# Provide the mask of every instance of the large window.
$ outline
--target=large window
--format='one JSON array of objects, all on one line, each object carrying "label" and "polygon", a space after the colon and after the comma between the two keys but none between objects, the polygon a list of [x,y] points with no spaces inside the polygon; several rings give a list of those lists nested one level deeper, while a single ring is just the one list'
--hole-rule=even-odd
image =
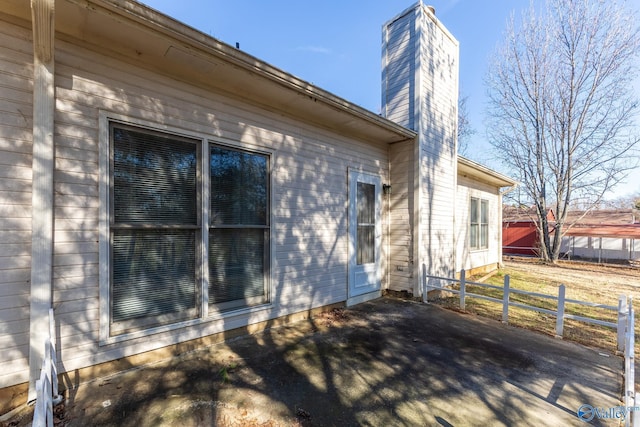
[{"label": "large window", "polygon": [[112,122],[109,126],[109,336],[205,316],[209,312],[220,312],[268,302],[269,239],[270,235],[269,212],[269,159],[267,155],[230,148],[168,133]]},{"label": "large window", "polygon": [[471,249],[484,249],[488,248],[489,219],[488,200],[472,197],[470,201],[470,217],[469,240],[469,245]]}]

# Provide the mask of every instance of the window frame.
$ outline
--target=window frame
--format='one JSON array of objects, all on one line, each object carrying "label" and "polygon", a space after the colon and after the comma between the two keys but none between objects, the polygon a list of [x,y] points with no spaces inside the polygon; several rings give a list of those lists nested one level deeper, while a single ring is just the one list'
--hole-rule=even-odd
[{"label": "window frame", "polygon": [[[183,231],[194,230],[194,306],[185,311],[119,321],[114,321],[113,305],[112,305],[114,289],[111,265],[114,259],[113,244],[109,245],[109,272],[110,276],[109,291],[109,329],[111,334],[119,335],[132,331],[150,328],[192,319],[199,317],[201,306],[198,302],[202,297],[201,293],[202,289],[198,285],[201,280],[198,267],[202,262],[202,251],[197,250],[201,244],[201,233],[197,232],[202,228],[201,189],[203,184],[201,168],[202,144],[199,138],[186,137],[175,134],[109,120],[109,240],[111,244],[117,231],[171,231],[176,230]],[[114,209],[115,185],[115,158],[114,154],[115,146],[113,135],[116,128],[157,136],[162,138],[166,137],[194,146],[196,155],[195,208],[196,219],[195,224],[160,224],[152,222],[147,222],[139,224],[125,221],[117,222]]]},{"label": "window frame", "polygon": [[[489,227],[490,205],[489,200],[481,197],[471,196],[469,204],[468,241],[468,246],[471,251],[483,251],[489,249]],[[477,221],[473,220],[474,202],[475,204],[475,214]],[[474,234],[473,232],[474,226],[476,230],[474,240]],[[486,206],[486,218],[483,214],[485,211]]]},{"label": "window frame", "polygon": [[[166,125],[102,110],[99,113],[99,220],[98,229],[99,251],[99,345],[107,345],[164,332],[195,326],[233,316],[243,315],[271,309],[273,305],[273,289],[274,240],[272,236],[274,225],[273,166],[276,162],[275,153],[271,150],[256,144],[232,140],[199,132],[185,130],[175,126]],[[139,321],[123,332],[111,329],[111,276],[112,244],[111,246],[113,199],[113,182],[111,129],[113,124],[167,136],[198,141],[197,206],[198,225],[191,227],[196,228],[195,245],[196,266],[195,271],[196,289],[195,316],[182,320],[167,319],[167,323],[159,324],[153,321]],[[255,305],[243,305],[226,310],[209,303],[209,283],[208,258],[209,244],[210,182],[209,173],[210,147],[221,147],[266,157],[267,222],[264,243],[264,263],[263,268],[265,295],[262,302]],[[145,328],[145,323],[154,324]]]}]

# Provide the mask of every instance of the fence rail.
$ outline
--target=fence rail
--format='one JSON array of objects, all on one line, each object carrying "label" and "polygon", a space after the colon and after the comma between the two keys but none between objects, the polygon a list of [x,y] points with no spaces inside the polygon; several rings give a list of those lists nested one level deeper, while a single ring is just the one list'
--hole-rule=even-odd
[{"label": "fence rail", "polygon": [[[640,394],[635,394],[635,316],[632,303],[633,299],[624,295],[619,296],[617,306],[596,303],[565,298],[566,285],[559,285],[558,296],[510,288],[510,277],[505,274],[503,286],[467,281],[465,270],[461,270],[459,279],[427,275],[426,266],[423,265],[423,302],[428,303],[428,292],[433,289],[458,294],[460,309],[465,310],[466,298],[477,298],[502,304],[502,321],[508,324],[509,307],[516,307],[548,314],[556,317],[556,337],[562,338],[564,329],[564,319],[570,319],[615,329],[617,333],[617,349],[619,353],[624,355],[625,362],[624,373],[624,392],[623,399],[627,414],[625,418],[625,426],[640,427],[640,412],[635,413],[635,408],[640,407]],[[617,322],[613,322],[565,313],[565,307],[567,303],[593,307],[617,312]],[[510,300],[510,295],[515,293],[555,301],[556,305],[556,310],[528,305]],[[467,291],[467,284],[500,291],[504,294],[502,299],[474,293]],[[436,285],[433,282],[453,284],[459,284],[459,289]]]},{"label": "fence rail", "polygon": [[[503,286],[494,285],[466,280],[466,270],[461,270],[459,279],[427,275],[425,267],[423,271],[423,301],[428,303],[428,291],[433,290],[439,290],[459,294],[459,305],[463,311],[466,307],[466,298],[477,298],[502,304],[502,322],[509,323],[509,307],[515,307],[534,311],[554,316],[556,317],[556,337],[562,337],[564,333],[564,324],[566,319],[574,320],[611,328],[618,330],[617,341],[617,348],[619,352],[624,351],[624,321],[628,313],[622,309],[620,300],[618,306],[608,305],[565,298],[566,289],[565,285],[560,285],[558,289],[558,295],[553,295],[510,288],[510,279],[508,275],[505,276]],[[587,306],[617,312],[618,321],[614,322],[576,315],[564,312],[567,303]],[[552,301],[556,303],[556,310],[516,302],[511,300],[511,294],[525,295]],[[467,290],[468,285],[497,290],[503,292],[503,298],[498,298],[474,293]],[[459,284],[459,290],[433,284],[435,282],[444,282],[450,284]]]},{"label": "fence rail", "polygon": [[53,309],[49,309],[49,337],[44,341],[45,351],[40,377],[36,382],[36,398],[34,406],[33,427],[53,427],[54,423],[53,416],[53,406],[61,401],[62,399],[58,392],[57,363],[55,335],[55,326]]}]

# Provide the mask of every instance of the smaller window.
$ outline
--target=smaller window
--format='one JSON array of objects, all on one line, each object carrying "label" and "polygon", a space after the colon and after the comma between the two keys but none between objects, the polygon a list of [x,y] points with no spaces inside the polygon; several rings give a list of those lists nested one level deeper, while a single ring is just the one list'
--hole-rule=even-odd
[{"label": "smaller window", "polygon": [[489,205],[488,200],[481,199],[472,197],[470,201],[470,214],[469,237],[469,247],[472,249],[484,249],[488,248],[489,220]]},{"label": "smaller window", "polygon": [[488,231],[489,227],[488,220],[488,200],[481,200],[480,205],[480,248],[488,248]]}]

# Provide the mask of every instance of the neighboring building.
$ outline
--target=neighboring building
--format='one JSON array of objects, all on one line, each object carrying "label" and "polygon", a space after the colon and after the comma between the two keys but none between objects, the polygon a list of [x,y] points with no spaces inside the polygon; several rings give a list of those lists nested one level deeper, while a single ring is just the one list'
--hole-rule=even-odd
[{"label": "neighboring building", "polygon": [[33,396],[33,382],[40,367],[51,306],[55,311],[59,367],[66,388],[90,378],[215,342],[233,330],[256,331],[274,321],[307,317],[314,310],[376,299],[385,288],[421,294],[421,268],[438,275],[450,275],[461,268],[482,268],[500,263],[500,188],[515,185],[512,180],[456,155],[458,43],[421,1],[384,26],[383,117],[329,93],[132,0],[56,0],[41,0],[4,0],[0,20],[0,322],[0,414]]},{"label": "neighboring building", "polygon": [[[636,209],[619,210],[570,211],[567,216],[565,230],[561,245],[560,252],[561,257],[567,259],[577,259],[608,263],[634,262],[640,258],[640,217]],[[503,213],[503,229],[502,233],[503,251],[504,255],[539,256],[539,240],[535,210],[510,207],[505,207]],[[550,209],[547,217],[551,231],[555,225],[555,216]]]},{"label": "neighboring building", "polygon": [[566,258],[594,261],[605,263],[634,263],[640,259],[640,216],[637,210],[629,209],[625,210],[597,210],[586,212],[570,212],[567,221],[575,224],[567,230],[562,239],[561,252]]},{"label": "neighboring building", "polygon": [[[535,208],[523,208],[508,206],[504,206],[503,210],[502,231],[502,250],[504,255],[531,256],[536,257],[540,257],[540,243],[537,224],[537,214]],[[555,217],[552,210],[548,210],[547,217],[548,224],[555,224]]]}]

